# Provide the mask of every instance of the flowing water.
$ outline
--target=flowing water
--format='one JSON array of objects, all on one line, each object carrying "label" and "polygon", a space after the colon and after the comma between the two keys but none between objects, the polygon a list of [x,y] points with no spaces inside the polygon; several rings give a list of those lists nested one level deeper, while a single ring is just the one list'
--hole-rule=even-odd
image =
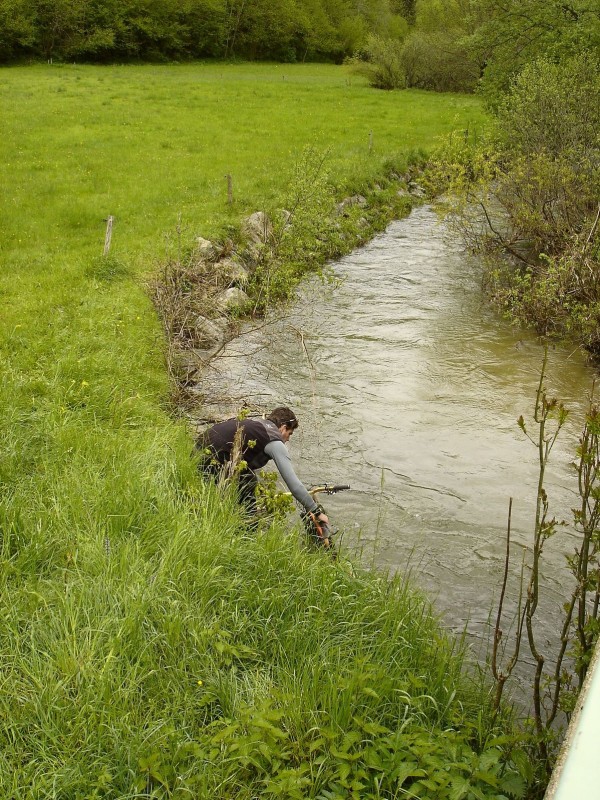
[{"label": "flowing water", "polygon": [[[488,617],[499,591],[504,560],[508,501],[513,498],[512,530],[515,543],[511,587],[514,597],[523,548],[531,539],[537,484],[537,452],[515,423],[520,415],[531,418],[544,349],[533,335],[510,326],[486,307],[480,290],[481,268],[452,242],[432,210],[423,206],[332,267],[340,285],[330,289],[315,280],[305,287],[292,313],[234,341],[206,379],[214,391],[261,406],[291,405],[302,423],[289,444],[299,477],[307,484],[324,480],[351,484],[352,491],[323,500],[335,527],[343,529],[343,547],[361,550],[365,562],[388,572],[411,570],[414,581],[427,591],[451,628],[467,631],[481,641],[489,632]],[[593,375],[579,350],[559,346],[549,352],[547,386],[571,411],[569,421],[555,448],[546,484],[554,515],[568,519],[577,499],[573,458]],[[564,527],[548,545],[544,561],[543,632],[551,639],[567,579],[562,552],[573,549],[573,532]]]}]

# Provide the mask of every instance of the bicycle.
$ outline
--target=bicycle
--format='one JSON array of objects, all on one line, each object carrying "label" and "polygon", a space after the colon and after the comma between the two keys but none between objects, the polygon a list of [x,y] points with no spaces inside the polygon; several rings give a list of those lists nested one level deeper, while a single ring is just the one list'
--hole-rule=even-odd
[{"label": "bicycle", "polygon": [[[314,512],[304,511],[301,515],[305,530],[311,544],[317,547],[332,551],[335,558],[335,550],[332,538],[338,531],[332,531],[329,526],[321,521]],[[317,495],[321,493],[332,495],[352,488],[347,484],[322,484],[311,487],[308,491],[315,501],[318,502]]]}]

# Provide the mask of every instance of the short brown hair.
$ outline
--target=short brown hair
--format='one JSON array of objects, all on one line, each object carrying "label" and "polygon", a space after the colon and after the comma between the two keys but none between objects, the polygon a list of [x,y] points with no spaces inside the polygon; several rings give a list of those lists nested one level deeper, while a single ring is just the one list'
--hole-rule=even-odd
[{"label": "short brown hair", "polygon": [[292,430],[298,428],[299,424],[295,414],[289,407],[276,407],[267,417],[267,419],[273,421],[277,427],[283,425]]}]

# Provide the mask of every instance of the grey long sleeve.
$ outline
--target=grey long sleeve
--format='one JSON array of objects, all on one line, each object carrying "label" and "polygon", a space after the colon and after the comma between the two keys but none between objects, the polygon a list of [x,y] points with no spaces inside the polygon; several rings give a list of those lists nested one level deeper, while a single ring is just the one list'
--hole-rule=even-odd
[{"label": "grey long sleeve", "polygon": [[289,453],[285,445],[282,441],[275,440],[270,442],[265,446],[264,451],[269,457],[273,459],[281,476],[294,498],[309,511],[315,511],[317,504],[301,482],[294,471]]}]

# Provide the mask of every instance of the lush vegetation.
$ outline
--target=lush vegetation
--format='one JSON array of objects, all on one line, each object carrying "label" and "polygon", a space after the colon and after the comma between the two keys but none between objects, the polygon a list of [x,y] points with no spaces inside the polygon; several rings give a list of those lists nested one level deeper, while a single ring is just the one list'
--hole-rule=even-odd
[{"label": "lush vegetation", "polygon": [[[477,101],[465,97],[375,93],[337,67],[64,67],[7,69],[1,89],[4,109],[2,212],[2,446],[0,462],[0,663],[5,687],[0,704],[0,795],[19,798],[180,797],[381,798],[412,792],[423,798],[519,796],[531,777],[524,754],[494,737],[502,724],[462,674],[462,653],[440,631],[426,603],[400,582],[389,582],[302,551],[296,533],[280,526],[250,537],[235,505],[200,482],[191,453],[191,433],[168,414],[163,338],[144,280],[197,236],[231,236],[242,214],[286,203],[295,165],[308,142],[326,152],[331,194],[366,190],[393,167],[401,172],[415,147],[429,148],[439,134],[483,122]],[[111,255],[102,258],[105,218],[115,215]],[[234,176],[234,203],[228,204],[224,174]]]},{"label": "lush vegetation", "polygon": [[600,353],[600,175],[599,171],[600,141],[600,82],[598,78],[598,59],[586,53],[558,61],[545,57],[529,63],[513,81],[510,92],[499,101],[492,133],[476,142],[455,138],[448,142],[433,173],[434,191],[449,190],[455,196],[454,217],[469,247],[486,258],[488,265],[487,284],[491,297],[508,316],[522,324],[534,326],[541,334],[571,339],[583,345],[596,359]]},{"label": "lush vegetation", "polygon": [[553,0],[506,0],[500,3],[493,0],[452,0],[443,4],[437,0],[415,0],[414,13],[403,16],[404,26],[385,31],[371,30],[356,47],[353,62],[370,76],[374,85],[389,89],[409,87],[429,88],[438,91],[481,91],[492,106],[496,105],[501,95],[509,89],[511,80],[529,63],[542,56],[557,61],[586,52],[597,52],[600,45],[600,12],[596,4],[580,0],[567,4]]},{"label": "lush vegetation", "polygon": [[[481,69],[477,86],[495,116],[484,136],[451,136],[441,149],[428,172],[432,194],[446,193],[451,219],[469,247],[484,258],[486,285],[493,302],[514,322],[535,327],[542,336],[568,338],[587,349],[596,363],[600,357],[600,15],[598,4],[539,2],[535,0],[493,3],[482,0],[457,16],[468,58]],[[533,621],[538,601],[538,577],[544,543],[553,535],[557,522],[548,515],[548,499],[542,484],[548,456],[567,415],[563,406],[546,394],[542,374],[531,431],[520,418],[521,429],[538,448],[540,468],[535,528],[520,618],[516,620],[514,647],[501,669],[496,662],[496,649],[500,639],[500,605],[492,663],[498,697],[521,655],[521,643],[526,643],[532,663],[532,714],[539,760],[551,769],[557,714],[571,711],[598,637],[598,531],[596,518],[598,409],[592,402],[580,440],[577,471],[581,505],[573,510],[574,526],[580,536],[574,551],[565,558],[574,578],[573,593],[564,585],[564,618],[556,623],[561,643],[555,663],[543,652]],[[566,655],[572,658],[573,667],[564,668]]]},{"label": "lush vegetation", "polygon": [[0,60],[26,56],[49,59],[105,61],[119,59],[181,59],[215,57],[222,58],[267,58],[285,61],[338,60],[353,52],[369,32],[385,35],[402,27],[403,16],[410,16],[414,9],[414,0],[371,0],[367,3],[353,0],[186,0],[182,3],[177,0],[93,0],[1,0],[0,5]]},{"label": "lush vegetation", "polygon": [[[418,43],[432,67],[431,79],[417,84],[440,89],[455,85],[449,76],[466,76],[457,85],[476,88],[495,116],[486,136],[456,137],[445,145],[432,172],[431,186],[434,193],[447,192],[455,197],[454,216],[468,246],[488,258],[488,285],[492,298],[513,320],[536,327],[541,334],[569,337],[584,345],[596,358],[600,352],[600,242],[599,225],[600,199],[598,165],[600,161],[599,104],[600,14],[597,4],[545,2],[538,0],[491,2],[484,0],[444,5],[424,0],[416,5],[416,23],[399,50],[401,67],[396,85],[415,84],[408,71],[407,51]],[[452,66],[455,50],[440,45],[437,67],[430,52],[437,37],[452,36],[460,49],[461,66]],[[369,51],[365,62],[372,72],[384,57]],[[414,63],[421,70],[427,61],[422,57]]]},{"label": "lush vegetation", "polygon": [[542,55],[557,58],[600,47],[600,21],[597,6],[584,0],[569,2],[534,0],[451,0],[445,3],[435,0],[231,0],[53,0],[0,0],[0,61],[9,62],[20,59],[111,62],[128,60],[271,59],[281,62],[336,61],[351,57],[372,75],[374,85],[384,88],[423,88],[441,91],[470,91],[481,86],[491,100],[508,88],[510,79],[532,60]]},{"label": "lush vegetation", "polygon": [[152,521],[138,531],[93,529],[71,538],[38,539],[40,551],[15,540],[6,543],[2,577],[6,584],[1,630],[3,674],[11,689],[1,695],[0,791],[5,797],[112,798],[156,797],[267,798],[379,798],[409,791],[422,798],[481,797],[520,795],[528,772],[523,754],[515,750],[510,761],[481,713],[481,698],[465,689],[459,652],[442,636],[425,603],[404,586],[365,575],[352,576],[327,560],[299,550],[294,539],[276,530],[265,536],[246,536],[244,525],[225,498],[187,484],[188,509],[172,490],[157,499]]}]

